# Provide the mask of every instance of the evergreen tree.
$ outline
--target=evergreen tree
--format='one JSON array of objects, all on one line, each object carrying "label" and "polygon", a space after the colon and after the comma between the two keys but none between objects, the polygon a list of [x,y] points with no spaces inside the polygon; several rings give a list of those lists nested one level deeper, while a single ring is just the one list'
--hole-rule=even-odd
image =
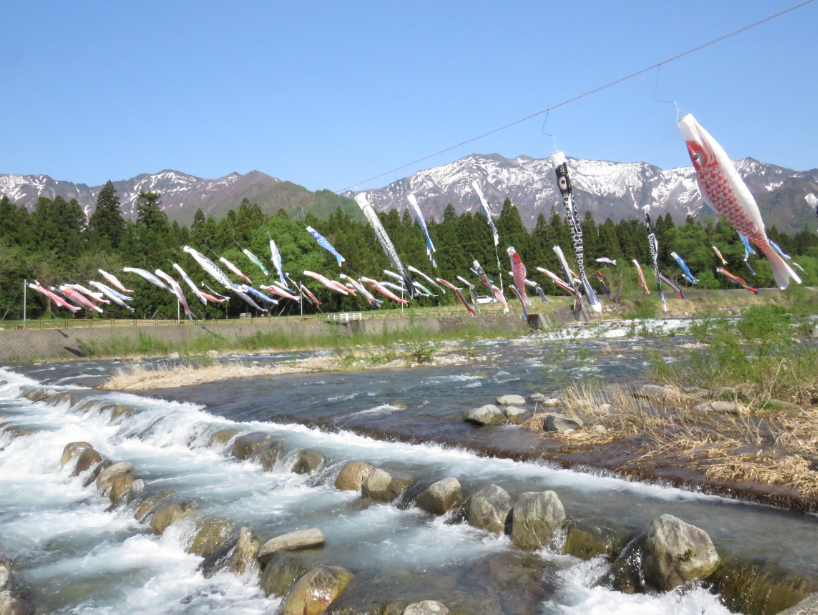
[{"label": "evergreen tree", "polygon": [[110,249],[119,245],[125,228],[125,222],[120,211],[120,202],[113,184],[110,179],[98,193],[95,212],[89,217],[88,230],[91,241],[99,244],[101,249]]}]

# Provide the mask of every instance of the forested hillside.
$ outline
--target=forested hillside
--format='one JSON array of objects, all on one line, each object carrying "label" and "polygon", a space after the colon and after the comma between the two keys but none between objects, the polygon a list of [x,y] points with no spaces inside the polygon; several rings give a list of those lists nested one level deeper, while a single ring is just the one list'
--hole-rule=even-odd
[{"label": "forested hillside", "polygon": [[[269,284],[275,274],[270,258],[270,237],[278,244],[286,271],[296,280],[308,269],[336,278],[339,272],[382,280],[389,265],[370,227],[337,209],[324,220],[302,211],[265,216],[260,207],[246,199],[219,221],[198,211],[191,228],[171,222],[160,207],[160,193],[139,193],[136,220],[124,220],[115,188],[110,181],[98,194],[96,209],[87,222],[80,205],[74,200],[39,198],[33,213],[3,197],[0,201],[0,315],[4,320],[21,318],[23,279],[36,280],[47,286],[68,282],[85,284],[92,279],[101,280],[97,268],[114,273],[136,294],[132,304],[138,318],[173,318],[176,313],[176,298],[133,275],[119,271],[125,265],[153,271],[159,268],[175,276],[171,263],[179,263],[197,283],[204,282],[224,293],[181,248],[187,243],[217,261],[216,255],[227,258],[253,279],[254,285]],[[483,215],[466,212],[458,216],[450,204],[440,220],[428,220],[429,231],[436,247],[437,271],[427,260],[423,232],[406,210],[379,214],[403,261],[435,276],[457,283],[457,274],[478,283],[468,269],[476,258],[499,286],[499,275],[491,231]],[[720,264],[711,247],[717,245],[729,263],[726,268],[757,288],[774,285],[766,259],[752,256],[749,261],[759,275],[752,275],[743,261],[744,251],[736,232],[722,220],[688,221],[675,226],[669,214],[655,220],[662,273],[685,288],[681,272],[669,252],[676,251],[700,280],[696,288],[735,288],[729,281],[714,272]],[[636,220],[596,222],[588,213],[582,223],[588,276],[598,269],[604,274],[615,297],[638,290],[632,258],[641,262],[650,285],[654,288],[645,224]],[[528,277],[540,283],[548,294],[557,294],[558,289],[534,268],[539,266],[560,272],[552,247],[559,244],[571,260],[570,232],[560,213],[540,214],[535,229],[527,231],[515,206],[507,198],[496,223],[500,236],[499,259],[505,286],[509,284],[507,246],[515,246],[528,268]],[[767,233],[808,272],[802,276],[808,285],[818,284],[818,236],[804,231],[790,237],[771,227]],[[323,311],[371,309],[361,297],[341,297],[309,278],[305,282],[321,300]],[[226,305],[202,305],[188,292],[188,301],[198,317],[238,316],[247,306],[235,297]],[[343,268],[305,230],[306,224],[316,228],[346,259]],[[28,315],[33,319],[47,314],[49,307],[44,297],[28,290]],[[451,291],[435,299],[419,298],[416,305],[455,304]],[[246,247],[263,261],[270,272],[269,278],[241,252]],[[130,317],[130,313],[113,305],[106,308],[103,317]],[[298,306],[283,299],[277,311],[297,313]],[[593,259],[604,256],[617,260],[617,266],[599,266]],[[595,275],[592,283],[602,292]],[[58,316],[72,317],[65,309]],[[92,317],[85,311],[75,317]]]}]

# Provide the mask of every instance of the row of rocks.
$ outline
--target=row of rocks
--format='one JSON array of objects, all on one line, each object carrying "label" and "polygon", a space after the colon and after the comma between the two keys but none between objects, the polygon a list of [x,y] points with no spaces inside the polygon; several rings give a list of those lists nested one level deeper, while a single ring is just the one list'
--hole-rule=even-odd
[{"label": "row of rocks", "polygon": [[[463,415],[464,421],[480,426],[490,426],[510,424],[517,425],[522,424],[531,417],[531,412],[523,407],[526,403],[526,399],[518,395],[505,395],[497,398],[497,405],[489,404],[469,410]],[[583,426],[583,422],[579,417],[558,413],[548,413],[544,419],[542,428],[547,431],[567,431],[577,429]],[[529,396],[528,401],[536,404],[553,407],[558,406],[563,402],[558,398],[550,398],[538,393]],[[610,405],[602,404],[609,407],[601,410],[606,411],[610,409]],[[600,425],[596,426],[605,428]]]},{"label": "row of rocks", "polygon": [[145,489],[145,481],[134,477],[135,466],[129,462],[119,462],[115,463],[102,457],[89,442],[73,442],[65,445],[61,460],[61,468],[76,458],[72,476],[77,476],[93,467],[93,470],[84,479],[83,486],[87,486],[96,481],[97,489],[101,495],[109,498],[113,505],[121,503],[128,503],[141,496]]}]

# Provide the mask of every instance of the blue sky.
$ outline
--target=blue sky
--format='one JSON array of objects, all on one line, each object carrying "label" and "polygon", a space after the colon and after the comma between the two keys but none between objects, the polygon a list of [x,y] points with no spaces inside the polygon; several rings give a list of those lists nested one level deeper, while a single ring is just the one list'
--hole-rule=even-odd
[{"label": "blue sky", "polygon": [[[337,190],[462,141],[667,58],[791,6],[797,0],[649,2],[538,1],[347,2],[47,2],[5,0],[0,23],[0,73],[4,86],[0,101],[0,173],[38,173],[91,185],[171,168],[208,178],[255,169],[314,188]],[[656,98],[675,100],[719,140],[733,159],[748,156],[800,170],[818,167],[818,66],[815,43],[818,27],[818,2],[662,68]],[[675,122],[675,106],[653,101],[658,74],[654,71],[550,113],[545,128],[569,156],[620,161],[644,160],[664,168],[690,164]],[[473,152],[544,157],[554,149],[540,117],[361,187],[374,188],[426,167],[442,164]]]}]

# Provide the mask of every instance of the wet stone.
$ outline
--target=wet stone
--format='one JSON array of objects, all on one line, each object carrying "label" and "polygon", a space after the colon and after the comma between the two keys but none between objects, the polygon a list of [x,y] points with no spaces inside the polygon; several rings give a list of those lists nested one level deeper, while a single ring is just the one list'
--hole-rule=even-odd
[{"label": "wet stone", "polygon": [[480,426],[497,425],[501,425],[506,423],[507,419],[504,413],[496,406],[490,404],[477,408],[471,409],[465,413],[464,420]]},{"label": "wet stone", "polygon": [[361,485],[366,478],[374,470],[371,465],[364,462],[356,461],[352,461],[344,464],[335,482],[335,488],[342,490],[351,490],[356,491],[360,489]]},{"label": "wet stone", "polygon": [[301,474],[314,475],[324,467],[324,458],[318,453],[310,449],[306,449],[298,452],[296,459],[291,468],[291,471],[297,474]]},{"label": "wet stone", "polygon": [[259,584],[266,596],[276,595],[284,596],[295,581],[305,574],[312,568],[310,558],[306,558],[303,553],[295,553],[284,551],[280,551],[271,555],[262,573]]},{"label": "wet stone", "polygon": [[211,555],[229,539],[233,527],[231,522],[223,519],[206,519],[197,523],[196,529],[188,547],[188,553],[200,556],[205,558]]},{"label": "wet stone", "polygon": [[401,495],[411,486],[417,481],[413,478],[394,475],[381,469],[376,469],[367,476],[361,486],[361,490],[362,496],[375,500],[387,502],[391,502]]},{"label": "wet stone", "polygon": [[453,477],[449,477],[436,482],[425,489],[418,497],[416,503],[417,507],[431,514],[440,516],[461,505],[464,499],[463,493],[459,481]]},{"label": "wet stone", "polygon": [[530,413],[525,409],[518,406],[507,406],[503,408],[509,423],[516,425],[523,423]]},{"label": "wet stone", "polygon": [[319,615],[340,595],[352,579],[353,575],[343,567],[331,566],[313,570],[302,576],[292,587],[287,594],[281,613],[285,615]]},{"label": "wet stone", "polygon": [[111,487],[109,495],[111,501],[114,502],[118,500],[122,495],[129,491],[134,482],[133,475],[126,473],[115,474],[111,479],[110,486]]},{"label": "wet stone", "polygon": [[300,530],[281,535],[271,539],[264,543],[261,547],[258,552],[257,558],[263,565],[267,563],[271,556],[278,551],[294,551],[311,548],[315,548],[323,546],[325,542],[324,534],[318,529],[314,528]]},{"label": "wet stone", "polygon": [[72,473],[72,476],[77,476],[83,472],[87,471],[90,468],[98,464],[102,461],[102,457],[97,451],[92,448],[87,448],[79,454],[75,467]]},{"label": "wet stone", "polygon": [[211,446],[215,444],[226,445],[231,439],[237,435],[240,431],[239,429],[231,428],[227,428],[219,430],[212,434],[210,441]]},{"label": "wet stone", "polygon": [[236,437],[232,449],[232,454],[236,459],[243,460],[251,459],[261,452],[268,445],[274,440],[271,435],[261,432],[255,432]]},{"label": "wet stone", "polygon": [[463,517],[466,522],[474,527],[499,534],[504,532],[513,506],[513,502],[507,491],[496,485],[489,485],[468,497],[457,514],[457,518]]},{"label": "wet stone", "polygon": [[71,460],[81,455],[85,451],[89,449],[93,450],[93,446],[87,442],[73,442],[65,445],[61,459],[61,467],[63,467]]},{"label": "wet stone", "polygon": [[138,521],[140,521],[144,518],[159,504],[174,493],[173,491],[168,489],[155,494],[143,500],[139,505],[133,517]]},{"label": "wet stone", "polygon": [[259,569],[256,563],[256,557],[261,543],[261,539],[255,535],[248,527],[242,527],[240,531],[239,538],[235,547],[228,561],[228,570],[233,573],[241,576],[248,572],[252,571],[257,573]]},{"label": "wet stone", "polygon": [[565,510],[557,494],[553,490],[543,492],[529,492],[521,494],[512,510],[512,520],[511,541],[519,548],[526,550],[536,550],[548,545],[555,535],[562,527],[566,520]]},{"label": "wet stone", "polygon": [[172,504],[161,507],[153,514],[150,525],[153,530],[158,534],[162,534],[171,525],[175,522],[186,517],[190,516],[196,512],[196,506],[190,502],[184,502],[179,504]]},{"label": "wet stone", "polygon": [[403,615],[448,615],[449,611],[442,603],[432,600],[426,600],[411,604],[403,611]]},{"label": "wet stone", "polygon": [[82,484],[84,488],[95,482],[100,473],[107,468],[113,465],[113,462],[109,460],[104,460],[99,463],[89,475],[84,478]]},{"label": "wet stone", "polygon": [[706,532],[671,515],[666,514],[653,521],[646,536],[643,561],[645,581],[658,589],[667,591],[696,578],[704,578],[714,572],[719,565],[720,559],[710,538]]},{"label": "wet stone", "polygon": [[563,414],[548,414],[543,424],[543,429],[547,431],[570,431],[580,428],[583,424],[582,420],[577,417],[570,417]]},{"label": "wet stone", "polygon": [[521,406],[526,404],[525,398],[519,395],[509,394],[511,395],[504,395],[497,398],[496,401],[497,405],[502,406]]},{"label": "wet stone", "polygon": [[284,445],[280,442],[276,441],[272,441],[262,450],[258,457],[258,460],[260,464],[265,471],[272,471],[278,461],[284,457],[286,451]]}]

